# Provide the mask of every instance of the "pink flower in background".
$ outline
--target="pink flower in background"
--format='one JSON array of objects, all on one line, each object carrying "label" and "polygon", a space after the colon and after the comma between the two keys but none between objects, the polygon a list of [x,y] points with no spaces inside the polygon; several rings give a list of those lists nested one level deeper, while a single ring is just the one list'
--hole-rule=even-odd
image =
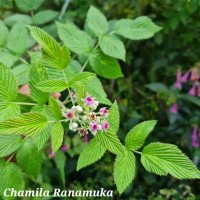
[{"label": "pink flower in background", "polygon": [[191,138],[192,139],[192,143],[191,143],[193,147],[199,147],[198,134],[197,136],[198,128],[197,127],[193,127]]},{"label": "pink flower in background", "polygon": [[104,132],[105,131],[109,128],[109,123],[107,121],[104,121],[103,123],[102,121],[101,128]]},{"label": "pink flower in background", "polygon": [[170,112],[173,113],[175,113],[176,115],[177,111],[177,104],[175,102],[170,108]]},{"label": "pink flower in background", "polygon": [[83,142],[86,143],[88,143],[88,135],[85,135],[83,138]]},{"label": "pink flower in background", "polygon": [[50,159],[54,157],[55,157],[55,155],[51,150],[48,154],[48,156]]},{"label": "pink flower in background", "polygon": [[90,107],[93,106],[94,102],[94,98],[93,98],[88,95],[87,95],[85,99],[83,100],[84,104],[85,105]]},{"label": "pink flower in background", "polygon": [[174,85],[176,88],[181,89],[181,71],[180,67],[177,71],[176,76],[176,81]]},{"label": "pink flower in background", "polygon": [[68,147],[64,144],[63,144],[60,149],[60,150],[64,152],[68,150]]},{"label": "pink flower in background", "polygon": [[192,96],[195,96],[196,90],[195,92],[196,88],[195,82],[192,87],[189,91],[188,94]]},{"label": "pink flower in background", "polygon": [[187,71],[181,78],[181,82],[187,82],[190,74],[190,71]]},{"label": "pink flower in background", "polygon": [[200,97],[200,83],[198,86],[197,96]]},{"label": "pink flower in background", "polygon": [[193,68],[191,71],[191,73],[190,80],[193,81],[199,80],[198,69],[197,68]]}]

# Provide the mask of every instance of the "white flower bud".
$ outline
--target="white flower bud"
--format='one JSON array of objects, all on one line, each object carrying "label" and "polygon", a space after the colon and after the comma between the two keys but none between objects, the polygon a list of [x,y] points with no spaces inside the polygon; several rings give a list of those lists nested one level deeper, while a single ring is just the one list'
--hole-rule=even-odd
[{"label": "white flower bud", "polygon": [[78,124],[74,122],[70,122],[69,127],[69,129],[73,131],[77,131],[78,125]]},{"label": "white flower bud", "polygon": [[94,103],[92,107],[90,107],[94,110],[97,109],[98,105],[99,105],[99,101],[94,101]]},{"label": "white flower bud", "polygon": [[83,111],[82,107],[78,105],[77,107],[76,105],[76,109],[77,113],[81,113]]},{"label": "white flower bud", "polygon": [[96,117],[96,122],[99,123],[101,122],[101,118],[99,117],[100,116]]},{"label": "white flower bud", "polygon": [[98,125],[98,130],[102,130],[102,129],[101,125]]},{"label": "white flower bud", "polygon": [[83,117],[82,115],[82,120],[83,122],[87,122],[88,118],[85,114]]}]

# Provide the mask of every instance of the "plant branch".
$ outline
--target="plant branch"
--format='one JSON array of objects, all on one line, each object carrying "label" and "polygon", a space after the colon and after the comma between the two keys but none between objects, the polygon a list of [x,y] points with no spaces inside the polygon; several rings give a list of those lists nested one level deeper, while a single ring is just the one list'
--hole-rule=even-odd
[{"label": "plant branch", "polygon": [[61,20],[62,19],[64,15],[71,0],[65,0],[64,4],[63,5],[60,13],[59,20]]},{"label": "plant branch", "polygon": [[142,155],[142,153],[138,151],[134,150],[136,151],[133,151],[134,153]]},{"label": "plant branch", "polygon": [[[91,55],[89,55],[83,66],[81,70],[81,72],[84,71],[84,70],[87,65],[89,61],[89,56]],[[94,48],[90,53],[90,54],[94,52],[99,46],[99,41]]]},{"label": "plant branch", "polygon": [[[68,86],[67,90],[68,88],[69,95],[71,99],[73,105],[75,105],[74,102],[71,92],[70,88]],[[68,85],[67,77],[66,76],[64,70],[62,70],[65,81],[67,84]]]}]

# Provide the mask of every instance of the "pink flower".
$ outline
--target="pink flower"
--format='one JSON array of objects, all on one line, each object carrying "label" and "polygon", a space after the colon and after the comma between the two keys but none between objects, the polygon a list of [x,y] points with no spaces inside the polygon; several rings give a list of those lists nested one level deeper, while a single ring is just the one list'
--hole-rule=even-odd
[{"label": "pink flower", "polygon": [[176,76],[176,81],[174,85],[176,88],[181,89],[181,71],[180,67],[177,71]]},{"label": "pink flower", "polygon": [[105,131],[109,128],[109,124],[106,120],[105,122],[102,122],[101,127],[103,131]]},{"label": "pink flower", "polygon": [[195,90],[196,88],[194,87],[196,87],[194,83],[191,89],[190,89],[188,93],[190,94],[188,95],[195,96],[196,91]]},{"label": "pink flower", "polygon": [[85,105],[90,107],[93,106],[94,102],[94,98],[93,98],[88,95],[87,95],[85,99],[83,100],[84,104]]},{"label": "pink flower", "polygon": [[176,115],[177,111],[177,104],[175,102],[170,108],[170,112],[173,113],[175,113]]},{"label": "pink flower", "polygon": [[107,116],[108,115],[108,111],[106,107],[104,107],[99,110],[101,116]]},{"label": "pink flower", "polygon": [[55,155],[51,150],[48,154],[48,156],[50,159],[54,157],[55,157]]},{"label": "pink flower", "polygon": [[63,144],[60,149],[60,150],[64,152],[68,150],[68,147],[64,144]]},{"label": "pink flower", "polygon": [[181,82],[187,82],[190,74],[190,71],[187,71],[181,78]]},{"label": "pink flower", "polygon": [[195,80],[193,81],[199,80],[198,69],[197,68],[193,68],[191,71],[191,73],[190,80],[192,81]]},{"label": "pink flower", "polygon": [[87,130],[86,130],[83,128],[79,128],[79,134],[82,136],[84,136],[88,134]]},{"label": "pink flower", "polygon": [[68,119],[72,119],[74,115],[73,116],[73,111],[71,109],[67,109],[69,110],[66,112],[66,118]]},{"label": "pink flower", "polygon": [[198,97],[200,97],[200,85],[199,83],[197,94]]},{"label": "pink flower", "polygon": [[192,138],[192,146],[195,147],[199,147],[199,143],[197,135],[198,128],[197,127],[193,127],[191,138]]},{"label": "pink flower", "polygon": [[98,124],[95,122],[91,122],[89,126],[89,130],[94,133],[96,133],[98,129]]},{"label": "pink flower", "polygon": [[88,143],[88,135],[85,135],[83,138],[83,142],[86,143]]}]

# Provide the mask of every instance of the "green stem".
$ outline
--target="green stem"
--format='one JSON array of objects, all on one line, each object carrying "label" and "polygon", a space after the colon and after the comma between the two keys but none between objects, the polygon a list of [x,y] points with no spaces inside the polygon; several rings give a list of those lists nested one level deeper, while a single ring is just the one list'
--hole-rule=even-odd
[{"label": "green stem", "polygon": [[[69,87],[67,88],[71,99],[73,105],[75,105],[74,102],[71,92],[70,88]],[[64,70],[62,70],[65,81],[68,86],[68,83]]]},{"label": "green stem", "polygon": [[135,150],[132,152],[142,155],[142,153],[138,151]]},{"label": "green stem", "polygon": [[35,103],[21,102],[13,102],[16,103],[18,105],[27,105],[32,106],[39,105]]},{"label": "green stem", "polygon": [[[81,70],[81,72],[84,71],[84,70],[87,65],[89,61],[89,56],[91,55],[89,55],[83,66]],[[98,48],[99,44],[99,41],[91,52],[92,53]]]},{"label": "green stem", "polygon": [[67,111],[67,109],[64,104],[63,102],[58,99],[57,100],[57,101],[60,107],[65,111]]},{"label": "green stem", "polygon": [[0,104],[3,103],[14,103],[18,105],[27,105],[32,106],[39,105],[35,103],[21,102],[0,102]]},{"label": "green stem", "polygon": [[6,162],[8,163],[13,157],[14,157],[15,153],[13,153]]},{"label": "green stem", "polygon": [[19,58],[19,60],[26,64],[29,64],[25,59],[21,58]]},{"label": "green stem", "polygon": [[64,122],[67,120],[65,119],[61,120],[52,120],[46,121],[49,123]]}]

